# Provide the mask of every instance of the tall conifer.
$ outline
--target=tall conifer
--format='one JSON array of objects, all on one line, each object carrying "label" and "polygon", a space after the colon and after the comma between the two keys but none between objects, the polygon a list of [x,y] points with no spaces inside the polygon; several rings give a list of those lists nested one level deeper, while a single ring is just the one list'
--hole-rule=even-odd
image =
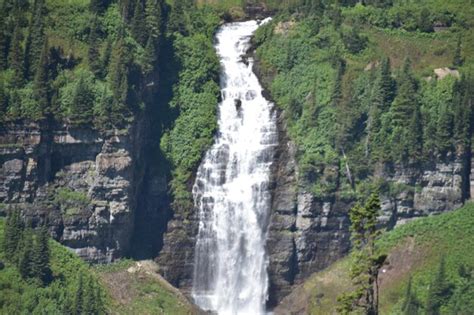
[{"label": "tall conifer", "polygon": [[35,272],[36,266],[35,266],[33,242],[34,242],[32,230],[28,226],[25,230],[22,236],[22,239],[19,246],[19,255],[18,268],[23,279],[27,279],[35,277]]},{"label": "tall conifer", "polygon": [[83,75],[81,75],[79,79],[75,89],[73,93],[73,97],[70,112],[70,120],[73,125],[89,125],[92,121],[92,109],[94,101],[94,97],[92,93],[87,84]]},{"label": "tall conifer", "polygon": [[45,40],[44,25],[44,18],[46,11],[45,3],[44,0],[36,0],[34,3],[34,10],[33,15],[29,24],[27,40],[25,46],[25,70],[26,78],[29,78],[36,73],[37,68],[40,61],[42,48]]},{"label": "tall conifer", "polygon": [[380,255],[376,252],[375,241],[379,234],[377,230],[377,220],[378,214],[381,208],[380,204],[380,200],[377,193],[373,192],[369,197],[364,206],[357,204],[350,210],[349,214],[351,222],[351,237],[353,248],[352,254],[354,259],[352,263],[350,272],[353,288],[350,293],[346,293],[338,297],[339,304],[338,311],[343,314],[350,314],[359,309],[366,315],[374,315],[378,314],[378,272],[387,255]]},{"label": "tall conifer", "polygon": [[456,46],[453,58],[453,66],[457,68],[457,67],[461,67],[463,65],[464,61],[461,54],[461,38],[459,37],[456,43]]},{"label": "tall conifer", "polygon": [[43,284],[49,283],[51,279],[50,259],[49,240],[49,235],[46,226],[42,226],[36,234],[36,244],[34,253],[35,255],[34,259],[35,261],[36,274],[35,276],[40,279]]},{"label": "tall conifer", "polygon": [[412,278],[410,277],[405,295],[404,302],[402,306],[402,310],[404,315],[418,315],[419,313],[420,304],[416,297],[416,296],[413,291],[412,284]]},{"label": "tall conifer", "polygon": [[105,10],[107,7],[109,1],[107,0],[92,0],[90,1],[89,10],[94,14],[102,14]]},{"label": "tall conifer", "polygon": [[[392,103],[390,110],[391,123],[393,132],[391,137],[392,157],[397,161],[405,161],[410,157],[418,155],[420,143],[420,133],[416,134],[411,134],[416,130],[420,130],[421,120],[421,116],[419,112],[419,103],[417,91],[417,83],[411,72],[411,63],[409,59],[406,59],[401,73],[399,79],[399,86],[397,95]],[[409,148],[407,144],[409,141],[412,145],[416,145],[416,148]]]},{"label": "tall conifer", "polygon": [[149,36],[152,36],[156,40],[158,39],[161,33],[161,17],[162,13],[161,6],[161,1],[155,0],[146,0],[145,10],[146,20],[146,27],[149,33]]},{"label": "tall conifer", "polygon": [[45,40],[41,54],[40,59],[35,75],[33,85],[33,91],[37,105],[35,113],[33,114],[35,119],[41,119],[46,117],[50,112],[50,94],[49,61],[49,49],[48,42],[49,41]]},{"label": "tall conifer", "polygon": [[145,16],[145,12],[142,0],[136,0],[136,3],[131,23],[131,30],[132,34],[135,39],[140,45],[145,46],[147,41],[148,36],[147,25]]},{"label": "tall conifer", "polygon": [[8,97],[5,89],[4,82],[1,78],[0,81],[0,122],[1,124],[4,120],[8,109]]},{"label": "tall conifer", "polygon": [[99,50],[98,35],[98,21],[97,16],[94,16],[92,22],[89,35],[89,40],[88,59],[90,70],[98,77],[101,73],[102,69]]},{"label": "tall conifer", "polygon": [[81,315],[83,314],[84,302],[84,276],[82,271],[80,271],[76,288],[74,300],[73,313],[75,315]]},{"label": "tall conifer", "polygon": [[14,75],[13,80],[13,84],[15,88],[19,88],[23,86],[24,82],[24,73],[22,47],[21,48],[22,33],[20,25],[16,25],[14,30],[10,48],[9,53],[8,60],[9,66],[13,71]]},{"label": "tall conifer", "polygon": [[20,211],[16,210],[8,214],[4,230],[3,249],[4,250],[6,259],[12,262],[16,262],[16,258],[19,256],[18,249],[23,236],[24,226],[21,216]]},{"label": "tall conifer", "polygon": [[439,315],[441,307],[449,298],[451,294],[452,286],[448,281],[446,275],[446,271],[445,260],[444,255],[440,261],[437,273],[435,277],[429,287],[427,300],[426,307],[426,315]]},{"label": "tall conifer", "polygon": [[112,53],[112,46],[113,42],[109,39],[105,42],[105,47],[102,54],[100,63],[101,67],[101,71],[100,76],[102,78],[106,77],[108,73],[108,68],[109,66]]},{"label": "tall conifer", "polygon": [[4,70],[7,68],[8,42],[7,26],[6,19],[7,16],[5,11],[4,10],[4,4],[0,9],[0,71]]},{"label": "tall conifer", "polygon": [[112,109],[110,114],[113,124],[121,124],[129,113],[128,108],[128,98],[129,88],[128,84],[129,66],[129,50],[122,36],[116,42],[113,49],[109,71],[109,79],[113,97]]}]

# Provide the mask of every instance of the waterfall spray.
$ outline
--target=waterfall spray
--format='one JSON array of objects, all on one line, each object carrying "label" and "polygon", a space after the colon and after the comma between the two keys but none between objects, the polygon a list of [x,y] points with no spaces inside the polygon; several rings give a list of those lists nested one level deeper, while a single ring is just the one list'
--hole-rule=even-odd
[{"label": "waterfall spray", "polygon": [[244,61],[243,56],[249,48],[251,35],[258,27],[256,20],[226,24],[216,34],[217,43],[215,47],[221,61],[221,87],[222,101],[219,105],[219,128],[214,144],[206,154],[198,170],[193,192],[195,206],[199,213],[199,227],[195,252],[195,263],[192,295],[195,301],[201,308],[222,314],[264,314],[268,291],[267,258],[265,251],[265,244],[270,212],[270,204],[271,198],[269,188],[270,170],[275,148],[278,142],[275,113],[271,110],[273,105],[262,96],[262,88],[256,76],[252,71],[253,59]]}]

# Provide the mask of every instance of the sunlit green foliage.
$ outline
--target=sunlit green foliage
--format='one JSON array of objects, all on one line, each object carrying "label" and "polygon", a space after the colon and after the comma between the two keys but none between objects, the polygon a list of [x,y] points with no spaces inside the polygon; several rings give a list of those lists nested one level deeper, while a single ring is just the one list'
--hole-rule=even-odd
[{"label": "sunlit green foliage", "polygon": [[[2,246],[0,252],[0,259],[5,265],[0,274],[0,313],[6,314],[105,314],[104,290],[99,286],[96,276],[92,274],[86,264],[68,250],[50,239],[45,227],[34,230],[24,225],[18,211],[14,211],[6,220],[0,220],[0,242]],[[79,306],[75,297],[82,294],[83,298],[80,306],[86,313],[76,312]],[[82,289],[80,284],[82,278]]]},{"label": "sunlit green foliage", "polygon": [[[0,79],[3,83],[5,121],[54,121],[91,126],[93,120],[98,130],[116,127],[123,128],[133,122],[135,115],[140,113],[145,107],[141,98],[143,75],[156,76],[161,28],[161,0],[149,1],[132,1],[136,6],[134,23],[122,17],[125,11],[119,11],[119,7],[126,4],[102,0],[88,1],[78,0],[69,2],[36,0],[18,2],[22,5],[7,1],[2,1],[2,30],[0,36]],[[91,96],[95,91],[83,99],[83,104],[87,99],[89,108],[81,113],[81,118],[69,116],[77,112],[77,107],[66,107],[78,102],[56,102],[62,91],[70,90],[68,85],[80,83],[81,88],[86,87],[84,78],[74,75],[89,70],[93,73],[93,81],[101,88],[102,92],[107,90],[107,101],[103,97]],[[147,45],[149,34],[154,45]],[[73,78],[74,83],[66,79]]]},{"label": "sunlit green foliage", "polygon": [[219,22],[218,13],[207,7],[202,8],[189,8],[185,14],[189,16],[192,22],[184,30],[178,21],[169,20],[175,32],[167,35],[174,38],[174,45],[175,53],[179,61],[181,69],[178,76],[178,81],[174,88],[174,96],[171,102],[171,107],[178,111],[178,116],[172,127],[161,139],[161,147],[173,166],[173,178],[171,184],[176,206],[189,207],[191,200],[188,188],[189,181],[192,173],[197,167],[205,150],[211,145],[213,134],[217,126],[216,113],[219,90],[218,82],[219,62],[212,46],[213,34]]},{"label": "sunlit green foliage", "polygon": [[[435,67],[448,67],[452,62],[452,56],[441,57],[447,50],[432,53],[435,58],[430,57],[432,48],[423,41],[414,38],[429,36],[452,48],[456,65],[460,64],[461,52],[469,47],[458,39],[466,37],[471,26],[464,18],[473,11],[462,12],[452,4],[433,4],[427,1],[422,4],[409,4],[415,16],[400,14],[409,12],[397,2],[342,2],[342,17],[334,5],[317,5],[325,14],[316,14],[302,8],[315,4],[310,1],[301,7],[293,7],[299,14],[277,16],[273,22],[259,29],[255,35],[260,72],[276,103],[284,112],[290,137],[296,143],[301,182],[318,197],[328,198],[341,191],[342,197],[351,195],[348,191],[371,180],[376,165],[395,163],[410,165],[420,165],[435,158],[450,158],[463,153],[470,143],[472,93],[468,85],[472,80],[466,65],[459,69],[464,75],[461,79],[451,76],[437,81],[431,71]],[[443,27],[449,27],[449,31],[426,35],[446,11],[452,13],[451,20],[443,20]],[[384,46],[387,41],[401,46],[397,50],[391,50]],[[397,16],[399,24],[383,20]],[[400,32],[403,27],[413,33]],[[445,89],[445,95],[439,96],[441,89]]]}]

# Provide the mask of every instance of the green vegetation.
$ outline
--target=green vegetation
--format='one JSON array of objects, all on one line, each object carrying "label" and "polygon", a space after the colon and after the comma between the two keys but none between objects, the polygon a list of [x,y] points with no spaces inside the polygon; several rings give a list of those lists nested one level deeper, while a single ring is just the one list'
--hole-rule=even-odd
[{"label": "green vegetation", "polygon": [[90,199],[85,192],[70,190],[72,189],[65,187],[55,189],[54,194],[54,203],[57,204],[67,217],[68,216],[79,215],[90,205]]},{"label": "green vegetation", "polygon": [[[472,125],[472,107],[473,57],[472,24],[474,12],[471,7],[462,6],[460,1],[434,1],[403,2],[393,1],[341,1],[339,5],[313,1],[306,1],[292,7],[258,30],[255,39],[262,74],[268,87],[278,106],[284,110],[290,137],[297,145],[297,157],[301,172],[300,181],[318,198],[332,198],[337,192],[342,196],[361,195],[366,184],[373,181],[374,170],[381,165],[421,166],[434,160],[449,160],[469,150]],[[432,70],[439,67],[456,67],[461,73],[460,79],[453,75],[437,81]],[[444,31],[434,32],[434,27],[443,27]]]},{"label": "green vegetation", "polygon": [[157,0],[137,1],[135,17],[130,19],[131,11],[125,10],[125,2],[115,3],[108,1],[70,1],[66,4],[61,1],[46,0],[22,1],[5,0],[0,3],[2,14],[2,25],[0,37],[0,75],[2,102],[3,122],[16,121],[64,122],[79,126],[90,126],[94,122],[94,127],[100,130],[115,127],[122,127],[131,123],[135,115],[143,111],[142,89],[145,84],[158,76],[157,55],[161,31],[161,10],[162,2]]},{"label": "green vegetation", "polygon": [[339,313],[344,314],[349,314],[355,311],[361,311],[365,314],[372,315],[378,314],[378,278],[379,270],[386,258],[386,255],[380,254],[376,251],[376,240],[380,233],[377,229],[377,218],[381,208],[378,193],[372,193],[364,206],[357,204],[351,209],[349,213],[351,221],[351,237],[353,244],[351,255],[350,275],[353,288],[350,293],[345,293],[338,297],[339,304],[338,309]]},{"label": "green vegetation", "polygon": [[146,261],[134,262],[130,260],[122,260],[111,264],[95,267],[101,281],[108,290],[111,300],[109,312],[113,314],[174,314],[178,315],[191,314],[195,313],[191,305],[178,290],[172,287],[157,274],[157,267],[155,263],[151,261]]},{"label": "green vegetation", "polygon": [[[473,270],[474,258],[474,241],[472,237],[474,230],[474,204],[470,203],[455,211],[412,221],[383,234],[376,244],[380,251],[388,254],[387,265],[382,266],[379,275],[379,314],[424,314],[434,307],[440,311],[428,314],[470,314],[474,304],[473,294],[474,286]],[[336,311],[337,297],[343,292],[352,292],[353,288],[350,275],[351,257],[349,256],[332,265],[328,268],[311,276],[305,283],[291,294],[290,299],[295,306],[307,305],[308,314],[331,314]],[[415,308],[419,313],[409,313]]]},{"label": "green vegetation", "polygon": [[[197,167],[205,150],[212,144],[212,137],[217,127],[216,112],[219,93],[218,77],[219,73],[219,62],[212,45],[214,32],[219,24],[219,11],[207,6],[197,8],[191,2],[175,3],[168,22],[168,31],[166,35],[173,43],[174,50],[180,69],[176,82],[173,87],[173,97],[170,101],[171,109],[177,111],[177,118],[161,139],[161,148],[172,165],[173,169],[173,177],[171,184],[175,207],[191,208],[192,204],[188,186],[192,173]],[[178,15],[178,11],[183,13]]]},{"label": "green vegetation", "polygon": [[473,267],[474,257],[472,250],[474,243],[472,238],[474,218],[474,204],[471,203],[456,211],[433,217],[419,219],[401,226],[383,236],[380,243],[382,248],[388,249],[400,246],[408,239],[414,239],[415,249],[423,256],[410,269],[408,273],[401,276],[382,292],[381,300],[386,311],[391,309],[395,312],[402,307],[407,298],[403,293],[406,291],[411,277],[411,286],[412,296],[420,305],[420,312],[436,309],[428,314],[468,314],[474,305],[474,301],[472,293],[474,289]]},{"label": "green vegetation", "polygon": [[[88,314],[191,314],[195,313],[189,302],[175,289],[158,275],[156,266],[152,261],[136,262],[125,259],[112,264],[90,267],[68,249],[49,238],[47,229],[43,227],[34,229],[25,225],[18,211],[14,211],[5,219],[0,219],[0,314]],[[129,272],[130,268],[135,268],[135,272]]]},{"label": "green vegetation", "polygon": [[216,125],[216,108],[219,92],[218,81],[219,63],[212,45],[213,35],[219,24],[227,6],[196,5],[193,1],[165,2],[161,0],[101,1],[74,0],[67,3],[55,0],[16,1],[5,0],[0,2],[2,14],[2,27],[0,33],[0,103],[1,123],[28,121],[40,122],[44,125],[57,122],[81,128],[93,128],[103,131],[113,128],[124,129],[145,113],[153,119],[158,138],[162,136],[161,143],[162,153],[170,162],[173,175],[171,186],[176,206],[189,206],[188,182],[204,151],[211,144]]},{"label": "green vegetation", "polygon": [[2,314],[105,314],[104,292],[99,284],[95,275],[91,273],[86,264],[64,247],[49,239],[48,232],[45,227],[35,229],[25,226],[18,211],[14,211],[6,220],[0,220],[0,242],[2,246],[0,252],[0,259],[4,264],[4,268],[0,274],[0,309]]}]

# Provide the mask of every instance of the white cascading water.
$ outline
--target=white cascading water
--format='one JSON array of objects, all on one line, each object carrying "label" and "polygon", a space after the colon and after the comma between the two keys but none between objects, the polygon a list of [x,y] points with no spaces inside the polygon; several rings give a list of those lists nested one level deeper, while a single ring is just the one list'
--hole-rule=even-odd
[{"label": "white cascading water", "polygon": [[218,132],[213,146],[206,154],[204,159],[198,170],[193,192],[195,206],[199,211],[199,229],[196,242],[193,287],[192,293],[196,304],[205,310],[209,310],[221,315],[249,314],[256,315],[265,313],[265,305],[268,293],[267,257],[265,251],[265,245],[270,209],[270,193],[269,189],[270,169],[278,139],[275,114],[272,109],[273,105],[262,96],[262,88],[256,76],[252,71],[253,59],[244,60],[243,56],[249,48],[251,35],[259,27],[256,21],[224,24],[217,33],[216,49],[222,63],[221,80],[221,89],[222,101],[219,105]]}]

